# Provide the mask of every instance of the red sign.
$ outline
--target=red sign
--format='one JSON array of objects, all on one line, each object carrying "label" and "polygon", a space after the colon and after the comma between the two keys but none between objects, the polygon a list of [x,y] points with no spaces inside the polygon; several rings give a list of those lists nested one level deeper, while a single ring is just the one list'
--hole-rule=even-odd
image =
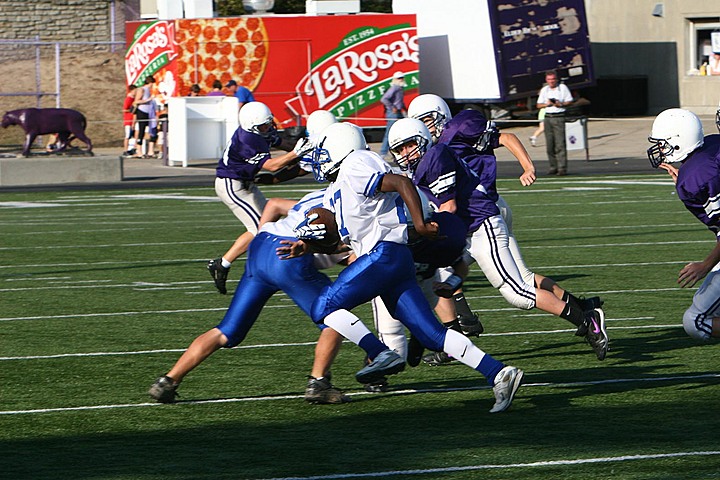
[{"label": "red sign", "polygon": [[125,58],[125,65],[127,84],[133,84],[142,83],[146,77],[156,72],[171,62],[176,56],[174,34],[174,22],[159,21],[147,25],[143,25],[136,31],[132,42],[129,46]]},{"label": "red sign", "polygon": [[[224,85],[231,79],[251,90],[257,100],[266,103],[272,110],[280,126],[291,126],[313,111],[320,108],[330,110],[338,117],[365,126],[384,126],[384,111],[380,99],[395,72],[403,71],[406,83],[406,104],[418,92],[418,45],[414,15],[372,14],[323,16],[277,15],[225,18],[175,20],[176,58],[153,72],[161,88],[173,95],[187,95],[192,84],[199,84],[203,95],[211,90],[213,82],[218,80]],[[143,23],[130,21],[127,26],[129,48],[125,70],[134,71],[139,67],[126,65],[131,59],[137,66],[147,48],[136,47],[134,33]],[[154,41],[147,39],[143,45],[149,46]],[[137,53],[133,59],[133,47]]]}]

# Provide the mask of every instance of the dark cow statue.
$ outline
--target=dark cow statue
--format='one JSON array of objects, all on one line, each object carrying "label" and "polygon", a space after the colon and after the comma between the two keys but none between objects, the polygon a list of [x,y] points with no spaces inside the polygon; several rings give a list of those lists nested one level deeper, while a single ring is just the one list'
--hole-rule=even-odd
[{"label": "dark cow statue", "polygon": [[23,156],[29,156],[32,143],[38,135],[58,133],[58,152],[64,150],[72,139],[76,138],[87,144],[87,153],[92,154],[92,142],[85,134],[87,124],[85,116],[81,113],[72,109],[42,108],[28,108],[9,111],[3,116],[2,123],[3,128],[13,125],[20,125],[26,134],[23,150]]}]

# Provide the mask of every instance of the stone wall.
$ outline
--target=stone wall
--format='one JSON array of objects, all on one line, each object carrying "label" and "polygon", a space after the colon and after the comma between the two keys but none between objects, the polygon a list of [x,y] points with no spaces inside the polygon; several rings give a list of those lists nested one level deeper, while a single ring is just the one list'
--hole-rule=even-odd
[{"label": "stone wall", "polygon": [[[0,0],[0,61],[25,59],[35,54],[35,49],[16,45],[18,40],[34,40],[38,37],[41,42],[99,42],[124,41],[124,26],[126,11],[125,0],[93,0]],[[98,49],[98,45],[72,46],[73,49]]]}]

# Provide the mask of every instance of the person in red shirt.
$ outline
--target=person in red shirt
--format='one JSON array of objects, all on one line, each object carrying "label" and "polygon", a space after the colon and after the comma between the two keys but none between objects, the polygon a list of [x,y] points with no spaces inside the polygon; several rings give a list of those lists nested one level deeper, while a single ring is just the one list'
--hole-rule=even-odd
[{"label": "person in red shirt", "polygon": [[134,129],[135,117],[132,110],[135,94],[136,85],[130,85],[124,101],[123,108],[124,141],[123,154],[126,155],[132,155],[136,152],[130,151],[134,149]]}]

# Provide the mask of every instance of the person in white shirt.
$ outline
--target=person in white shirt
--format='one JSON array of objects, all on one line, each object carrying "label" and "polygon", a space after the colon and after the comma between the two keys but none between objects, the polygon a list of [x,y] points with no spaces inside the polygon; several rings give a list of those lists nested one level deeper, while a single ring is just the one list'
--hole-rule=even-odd
[{"label": "person in white shirt", "polygon": [[550,165],[549,175],[557,175],[562,176],[567,174],[567,153],[565,135],[565,108],[573,103],[573,97],[568,87],[560,83],[556,72],[552,71],[545,74],[546,85],[540,90],[537,105],[538,109],[545,108],[545,116],[543,121],[547,155]]}]

